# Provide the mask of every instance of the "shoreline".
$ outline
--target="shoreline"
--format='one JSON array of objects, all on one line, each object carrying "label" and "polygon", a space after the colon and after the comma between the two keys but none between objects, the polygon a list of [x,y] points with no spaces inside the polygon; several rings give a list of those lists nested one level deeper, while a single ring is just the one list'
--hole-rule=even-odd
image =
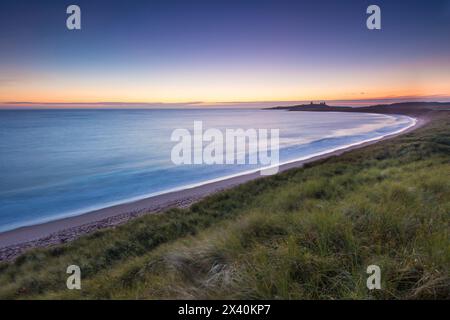
[{"label": "shoreline", "polygon": [[[405,116],[410,119],[412,123],[405,127],[396,131],[386,134],[360,141],[318,152],[301,157],[284,161],[272,166],[264,167],[256,169],[251,169],[244,171],[202,181],[188,184],[160,191],[116,201],[112,201],[99,205],[95,205],[57,215],[49,218],[35,219],[23,224],[18,224],[6,229],[0,229],[0,235],[12,231],[35,226],[82,215],[87,214],[108,208],[135,202],[149,198],[153,198],[165,194],[183,191],[204,185],[208,185],[213,183],[231,179],[241,176],[260,172],[275,167],[280,167],[286,164],[307,160],[319,156],[325,155],[336,151],[341,150],[371,141],[377,141],[389,136],[392,136],[402,132],[416,125],[417,119],[411,116]],[[380,115],[375,113],[366,113],[373,115]],[[396,116],[394,115],[385,115],[388,116]],[[406,115],[396,115],[399,116],[404,116]],[[0,248],[2,247],[0,242]]]},{"label": "shoreline", "polygon": [[[28,249],[40,247],[47,247],[72,241],[82,236],[102,229],[114,227],[123,224],[132,219],[147,214],[155,214],[176,207],[181,208],[186,207],[214,193],[219,192],[249,181],[265,177],[260,174],[260,168],[254,171],[221,178],[195,185],[188,186],[183,189],[146,197],[142,199],[119,204],[73,216],[63,218],[29,226],[22,227],[8,231],[0,232],[0,261],[7,260],[12,260]],[[279,173],[294,168],[300,168],[306,164],[332,157],[341,155],[355,149],[360,148],[404,134],[421,127],[429,122],[429,118],[422,115],[413,115],[403,113],[398,115],[408,116],[416,120],[414,124],[397,132],[326,152],[322,154],[313,155],[305,159],[299,159],[280,164]]]}]

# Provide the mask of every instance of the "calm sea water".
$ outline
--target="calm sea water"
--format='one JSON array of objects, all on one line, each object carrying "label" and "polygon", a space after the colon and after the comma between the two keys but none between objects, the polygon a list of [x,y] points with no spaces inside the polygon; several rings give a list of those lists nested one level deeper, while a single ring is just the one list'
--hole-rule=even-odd
[{"label": "calm sea water", "polygon": [[4,110],[0,112],[0,231],[82,213],[94,209],[204,182],[210,180],[241,173],[254,169],[252,165],[189,165],[175,166],[170,159],[171,150],[175,143],[170,140],[172,131],[177,128],[193,129],[193,121],[203,121],[204,129],[212,127],[224,130],[228,128],[271,128],[280,129],[280,162],[286,162],[383,136],[400,130],[411,125],[414,119],[403,116],[390,116],[366,114],[338,113],[294,112],[267,110],[26,110],[14,111]]}]

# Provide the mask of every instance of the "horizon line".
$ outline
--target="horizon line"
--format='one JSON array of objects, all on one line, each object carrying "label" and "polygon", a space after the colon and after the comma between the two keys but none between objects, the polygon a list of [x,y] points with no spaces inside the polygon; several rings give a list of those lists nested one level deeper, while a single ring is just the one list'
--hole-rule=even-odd
[{"label": "horizon line", "polygon": [[254,107],[271,105],[276,107],[276,104],[284,106],[288,105],[315,102],[325,102],[329,104],[338,103],[346,103],[355,106],[364,106],[376,103],[422,102],[450,102],[450,96],[446,95],[429,95],[425,96],[415,96],[385,97],[361,99],[313,99],[291,100],[280,100],[226,101],[218,101],[214,102],[206,101],[165,102],[136,102],[114,101],[73,102],[47,102],[25,101],[12,101],[0,102],[0,108],[33,108],[37,107],[46,108],[55,108],[59,107],[62,109],[69,107],[79,107],[83,108],[96,107],[107,107],[116,108],[125,107],[148,108],[169,108],[174,107],[181,108],[204,107]]}]

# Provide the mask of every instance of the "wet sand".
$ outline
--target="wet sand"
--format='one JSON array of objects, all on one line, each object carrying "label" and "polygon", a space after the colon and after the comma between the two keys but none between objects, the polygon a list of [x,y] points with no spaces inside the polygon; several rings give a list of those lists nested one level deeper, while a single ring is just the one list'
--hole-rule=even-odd
[{"label": "wet sand", "polygon": [[[13,259],[26,250],[37,247],[46,247],[71,241],[83,235],[102,229],[117,226],[141,215],[161,212],[167,209],[175,207],[186,207],[199,200],[212,194],[258,178],[264,177],[258,172],[247,174],[186,189],[155,196],[132,202],[121,204],[75,216],[40,224],[34,225],[0,233],[0,261]],[[280,172],[293,168],[301,167],[305,164],[334,156],[338,156],[349,151],[379,142],[409,132],[422,126],[430,120],[429,114],[425,113],[405,114],[417,118],[416,124],[400,133],[390,135],[378,140],[363,143],[338,150],[304,160],[289,163],[280,166]]]}]

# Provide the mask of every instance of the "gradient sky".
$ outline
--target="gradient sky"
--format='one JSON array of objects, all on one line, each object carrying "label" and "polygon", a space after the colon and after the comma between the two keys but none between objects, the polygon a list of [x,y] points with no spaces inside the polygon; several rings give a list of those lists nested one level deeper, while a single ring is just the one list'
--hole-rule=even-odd
[{"label": "gradient sky", "polygon": [[[319,1],[210,0],[204,1],[163,1],[65,0],[43,1],[2,0],[0,4],[0,104],[4,106],[9,102],[62,103],[120,102],[181,104],[187,102],[278,101],[325,100],[352,100],[405,97],[426,97],[435,100],[450,100],[450,0],[416,1]],[[80,5],[82,13],[82,31],[70,31],[66,29],[66,7],[71,4]],[[366,27],[366,7],[371,4],[380,5],[382,13],[382,30],[369,31]]]}]

